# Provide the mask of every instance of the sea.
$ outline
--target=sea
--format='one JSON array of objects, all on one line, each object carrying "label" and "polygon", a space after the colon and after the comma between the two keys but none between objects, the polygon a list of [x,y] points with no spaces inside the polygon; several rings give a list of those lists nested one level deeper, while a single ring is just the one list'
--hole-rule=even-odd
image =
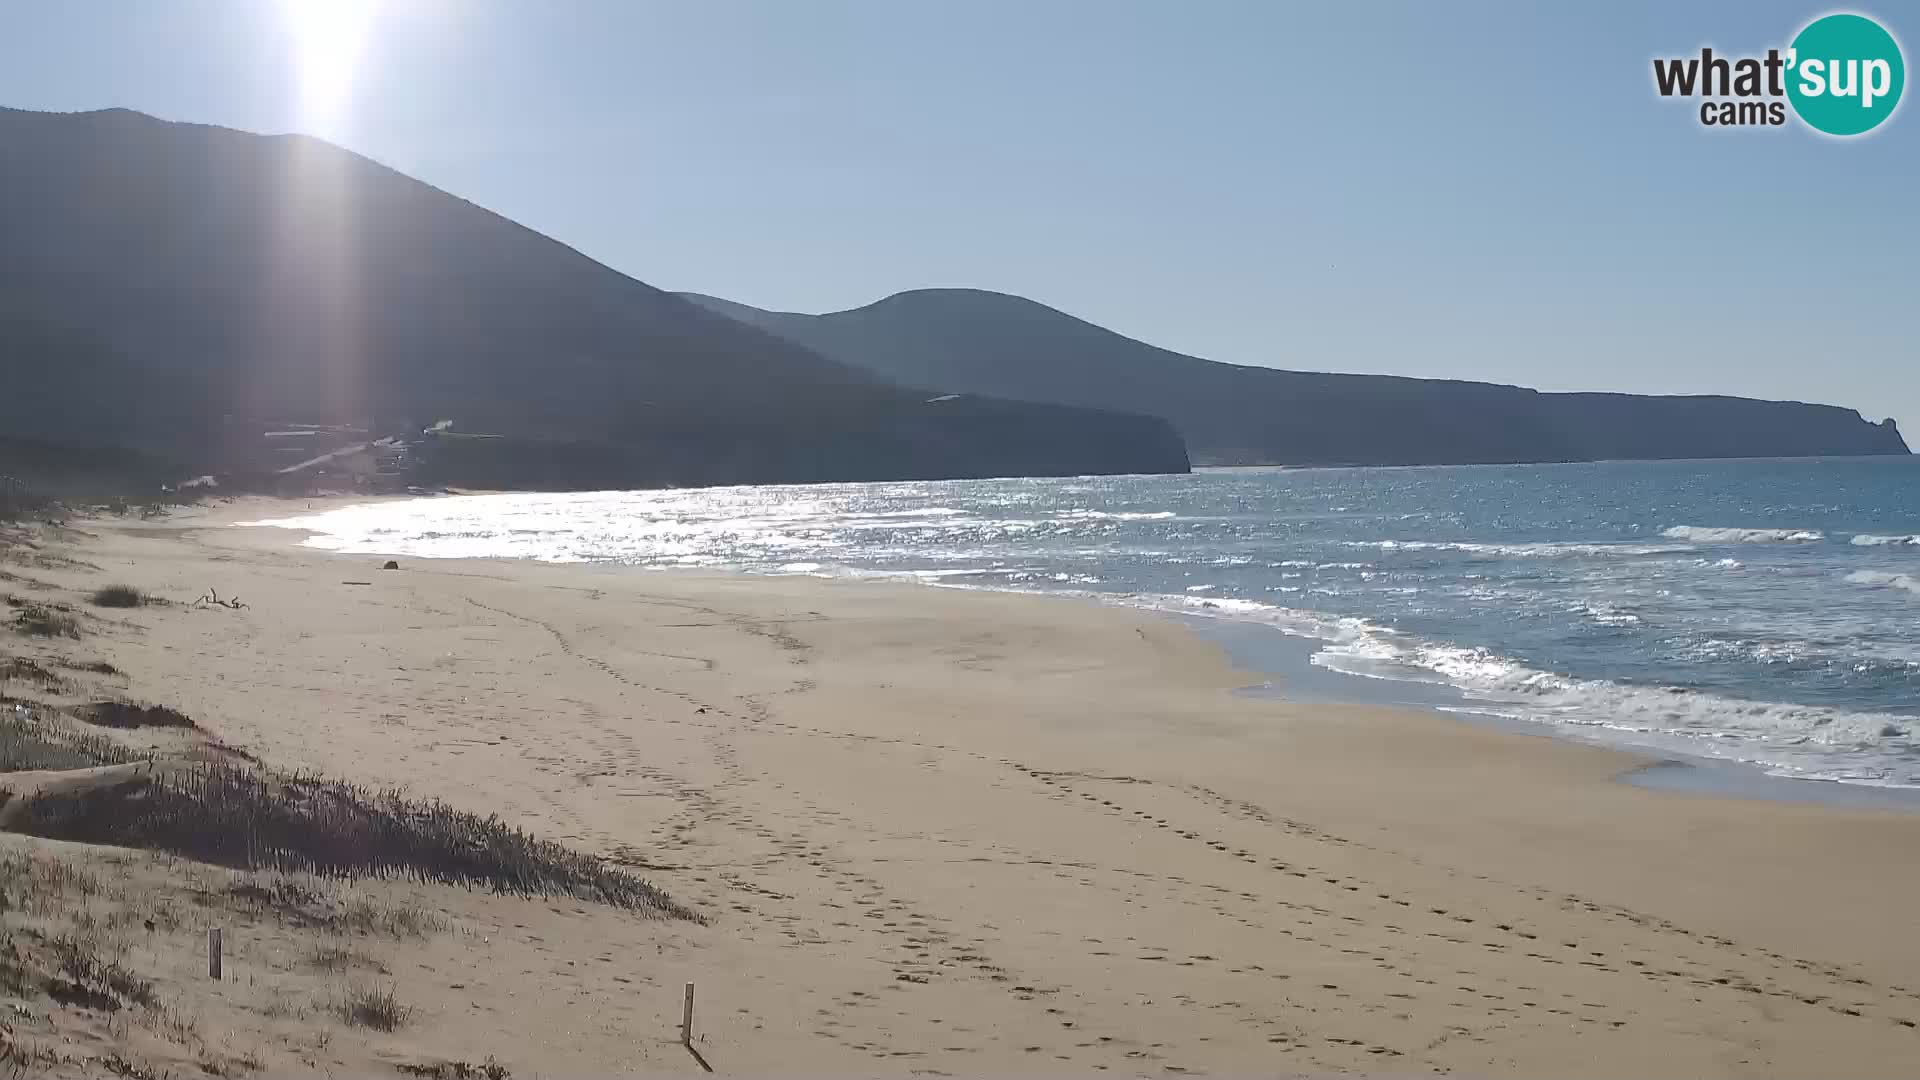
[{"label": "sea", "polygon": [[1205,469],[1190,475],[881,483],[434,497],[355,506],[267,523],[312,530],[308,544],[329,550],[418,557],[498,557],[919,582],[929,586],[1064,594],[1177,614],[1290,643],[1320,681],[1351,686],[1356,700],[1380,700],[1379,691],[1492,722],[1777,777],[1920,790],[1920,457],[1438,467]]}]

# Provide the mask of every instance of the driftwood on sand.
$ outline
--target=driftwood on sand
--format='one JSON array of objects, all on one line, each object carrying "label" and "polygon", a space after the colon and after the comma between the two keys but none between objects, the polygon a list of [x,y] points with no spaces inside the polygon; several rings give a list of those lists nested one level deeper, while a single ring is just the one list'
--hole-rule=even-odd
[{"label": "driftwood on sand", "polygon": [[209,588],[208,592],[194,601],[189,607],[212,606],[217,606],[235,610],[244,609],[248,606],[241,602],[237,596],[224,600],[219,597],[215,589]]}]

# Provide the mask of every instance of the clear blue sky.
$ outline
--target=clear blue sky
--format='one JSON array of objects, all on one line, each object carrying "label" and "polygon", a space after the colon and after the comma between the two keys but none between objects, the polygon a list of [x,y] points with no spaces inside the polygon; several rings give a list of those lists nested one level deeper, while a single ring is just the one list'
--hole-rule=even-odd
[{"label": "clear blue sky", "polygon": [[[171,119],[321,135],[529,225],[647,282],[785,310],[834,311],[917,286],[973,286],[1023,294],[1153,343],[1216,359],[1299,368],[1478,378],[1560,389],[1735,393],[1833,402],[1920,426],[1920,117],[1911,101],[1876,134],[1842,143],[1800,129],[1703,130],[1692,106],[1653,95],[1651,57],[1783,46],[1822,4],[1233,3],[1204,0],[950,0],[696,0],[375,0],[352,70],[317,60],[296,0],[9,3],[0,14],[0,105],[61,111],[122,105]],[[1850,9],[1880,16],[1916,60],[1920,8],[1888,4]]]}]

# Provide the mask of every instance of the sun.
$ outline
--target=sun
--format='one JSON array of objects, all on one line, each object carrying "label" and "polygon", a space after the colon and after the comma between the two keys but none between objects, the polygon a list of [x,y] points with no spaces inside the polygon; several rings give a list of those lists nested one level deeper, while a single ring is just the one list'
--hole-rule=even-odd
[{"label": "sun", "polygon": [[374,12],[377,0],[281,0],[297,59],[300,101],[304,118],[312,128],[325,129],[334,125],[351,95],[357,66]]}]

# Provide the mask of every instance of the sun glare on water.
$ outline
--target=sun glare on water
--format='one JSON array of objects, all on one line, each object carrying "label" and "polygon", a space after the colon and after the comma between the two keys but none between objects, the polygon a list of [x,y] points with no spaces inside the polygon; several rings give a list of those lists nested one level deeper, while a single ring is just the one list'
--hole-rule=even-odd
[{"label": "sun glare on water", "polygon": [[352,92],[356,69],[375,12],[376,0],[281,0],[296,52],[302,113],[311,129],[322,132],[336,124]]}]

